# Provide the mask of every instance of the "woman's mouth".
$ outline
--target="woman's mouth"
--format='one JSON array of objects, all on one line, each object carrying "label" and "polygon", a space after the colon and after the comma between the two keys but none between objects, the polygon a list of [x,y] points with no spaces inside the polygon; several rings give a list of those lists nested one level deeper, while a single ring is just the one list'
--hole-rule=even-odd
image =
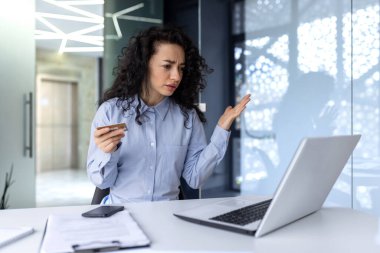
[{"label": "woman's mouth", "polygon": [[168,87],[166,88],[169,89],[170,91],[174,91],[177,87],[176,85],[172,84],[168,84],[164,86]]}]

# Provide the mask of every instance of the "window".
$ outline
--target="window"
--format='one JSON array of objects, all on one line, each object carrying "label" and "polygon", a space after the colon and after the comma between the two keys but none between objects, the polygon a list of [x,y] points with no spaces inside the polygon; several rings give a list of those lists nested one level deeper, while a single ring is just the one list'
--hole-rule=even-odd
[{"label": "window", "polygon": [[375,0],[348,1],[310,0],[287,1],[283,0],[247,0],[235,2],[233,18],[234,63],[235,71],[235,96],[238,101],[245,93],[251,93],[253,98],[244,115],[238,122],[237,129],[240,133],[239,146],[240,152],[234,152],[235,167],[233,169],[233,186],[243,193],[272,194],[281,178],[299,142],[303,137],[360,133],[362,137],[354,153],[353,158],[346,166],[327,200],[326,205],[350,206],[380,215],[380,159],[379,70],[380,41],[379,32],[379,2]]}]

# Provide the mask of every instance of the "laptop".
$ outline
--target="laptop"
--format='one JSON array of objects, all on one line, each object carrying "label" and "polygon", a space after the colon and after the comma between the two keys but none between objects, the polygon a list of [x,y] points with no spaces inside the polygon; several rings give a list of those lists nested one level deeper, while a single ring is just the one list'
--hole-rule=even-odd
[{"label": "laptop", "polygon": [[256,196],[242,196],[226,199],[210,204],[203,205],[187,210],[176,212],[174,215],[184,220],[227,230],[253,235],[260,237],[268,233],[315,212],[321,208],[325,200],[352,153],[361,136],[359,135],[351,135],[349,136],[337,136],[304,138],[300,143],[289,166],[277,188],[272,198],[259,198]]}]

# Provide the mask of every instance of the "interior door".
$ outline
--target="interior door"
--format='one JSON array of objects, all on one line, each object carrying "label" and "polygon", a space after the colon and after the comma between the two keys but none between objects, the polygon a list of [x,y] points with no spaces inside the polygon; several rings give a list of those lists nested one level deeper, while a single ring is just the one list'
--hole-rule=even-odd
[{"label": "interior door", "polygon": [[0,50],[0,154],[0,199],[4,192],[4,187],[6,178],[6,174],[10,172],[11,166],[13,166],[12,183],[11,183],[5,199],[7,202],[5,207],[14,208],[35,207],[35,169],[34,134],[34,109],[35,63],[34,20],[35,2],[27,0],[0,1],[0,37],[1,41]]},{"label": "interior door", "polygon": [[78,103],[78,84],[71,81],[62,80],[51,78],[37,78],[37,89],[36,96],[38,101],[36,111],[36,148],[37,152],[36,163],[36,169],[37,173],[42,172],[78,168]]}]

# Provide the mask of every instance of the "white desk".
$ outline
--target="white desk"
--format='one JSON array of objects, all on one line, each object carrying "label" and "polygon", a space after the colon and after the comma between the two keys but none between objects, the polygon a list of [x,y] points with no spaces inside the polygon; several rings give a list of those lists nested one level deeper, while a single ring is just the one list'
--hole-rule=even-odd
[{"label": "white desk", "polygon": [[[325,253],[332,252],[337,253],[341,252],[347,253],[356,252],[365,253],[380,252],[380,222],[378,218],[355,210],[340,208],[325,208],[307,217],[269,234],[259,239],[250,236],[222,230],[184,221],[172,215],[174,211],[188,208],[203,203],[215,201],[220,199],[203,199],[201,200],[183,200],[179,201],[138,203],[126,205],[143,229],[152,240],[151,250],[164,251],[210,251],[214,252],[229,251],[263,252],[267,253],[274,252],[290,252]],[[73,206],[71,207],[62,207],[6,210],[0,211],[0,226],[32,226],[37,230],[34,234],[11,244],[0,249],[0,253],[37,253],[47,217],[51,214],[80,213],[95,207],[93,206]]]}]

